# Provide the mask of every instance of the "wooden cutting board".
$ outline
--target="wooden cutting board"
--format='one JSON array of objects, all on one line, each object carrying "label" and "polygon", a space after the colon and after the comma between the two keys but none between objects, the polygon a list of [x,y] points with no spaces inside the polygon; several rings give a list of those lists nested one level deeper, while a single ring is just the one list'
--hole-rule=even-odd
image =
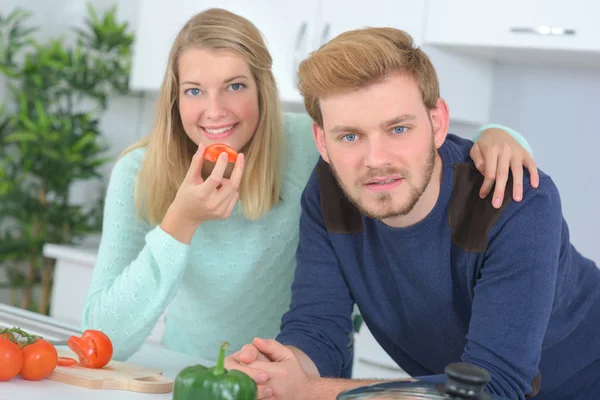
[{"label": "wooden cutting board", "polygon": [[[143,393],[169,393],[173,391],[174,380],[162,376],[161,371],[112,360],[108,365],[101,369],[94,369],[86,368],[78,364],[70,366],[57,366],[55,370],[47,379],[67,384],[91,389],[120,390]],[[77,358],[70,350],[57,349],[59,356]]]}]

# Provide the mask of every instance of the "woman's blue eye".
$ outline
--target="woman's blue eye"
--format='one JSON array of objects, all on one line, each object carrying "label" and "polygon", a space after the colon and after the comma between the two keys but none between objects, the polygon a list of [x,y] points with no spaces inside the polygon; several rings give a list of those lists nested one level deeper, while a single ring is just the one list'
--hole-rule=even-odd
[{"label": "woman's blue eye", "polygon": [[196,88],[192,88],[187,90],[186,89],[186,94],[189,94],[193,96],[197,96],[200,92],[200,90]]},{"label": "woman's blue eye", "polygon": [[233,91],[237,91],[241,90],[244,86],[243,84],[239,83],[233,83],[235,84],[231,84],[230,87]]},{"label": "woman's blue eye", "polygon": [[407,128],[403,126],[398,126],[393,129],[394,134],[395,133],[404,133]]},{"label": "woman's blue eye", "polygon": [[342,139],[349,142],[354,141],[356,138],[356,134],[348,134],[344,136],[343,137]]}]

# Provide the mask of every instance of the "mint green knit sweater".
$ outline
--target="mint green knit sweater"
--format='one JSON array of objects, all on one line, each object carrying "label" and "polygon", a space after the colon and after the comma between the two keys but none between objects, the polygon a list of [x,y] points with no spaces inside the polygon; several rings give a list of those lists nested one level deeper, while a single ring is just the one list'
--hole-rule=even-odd
[{"label": "mint green knit sweater", "polygon": [[[206,222],[199,227],[189,246],[178,242],[158,226],[151,226],[137,218],[134,197],[136,176],[143,158],[144,150],[138,149],[122,157],[113,168],[106,197],[102,237],[88,295],[83,309],[82,328],[101,329],[112,338],[115,360],[126,360],[141,347],[162,314],[167,310],[162,343],[168,348],[214,361],[221,340],[227,340],[231,345],[230,350],[235,351],[255,337],[275,338],[279,330],[280,318],[288,308],[295,264],[301,194],[319,156],[312,138],[310,118],[305,114],[286,113],[284,117],[286,148],[282,194],[283,202],[258,221],[249,221],[236,208],[227,219]],[[523,143],[523,139],[515,132],[510,133]]]}]

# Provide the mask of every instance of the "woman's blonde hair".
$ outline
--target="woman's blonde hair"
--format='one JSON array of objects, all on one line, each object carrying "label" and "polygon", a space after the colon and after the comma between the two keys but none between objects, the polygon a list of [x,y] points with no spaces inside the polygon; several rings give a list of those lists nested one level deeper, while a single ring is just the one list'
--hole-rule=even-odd
[{"label": "woman's blonde hair", "polygon": [[401,73],[412,77],[419,86],[425,107],[429,110],[434,108],[440,95],[439,84],[435,69],[428,56],[421,50],[415,47],[412,37],[402,30],[391,28],[363,28],[344,32],[312,53],[299,65],[299,89],[304,99],[307,112],[318,125],[323,127],[323,120],[318,99],[361,88],[380,81],[390,74]]},{"label": "woman's blonde hair", "polygon": [[146,147],[145,155],[136,182],[136,204],[139,216],[155,226],[161,222],[173,200],[189,168],[192,157],[197,147],[184,131],[180,117],[178,104],[179,94],[178,60],[187,48],[222,49],[233,51],[242,57],[249,65],[258,89],[259,117],[256,132],[243,150],[246,155],[244,173],[239,190],[242,211],[247,218],[255,220],[269,212],[272,207],[278,203],[282,182],[282,154],[283,138],[280,101],[274,77],[272,73],[272,58],[258,29],[247,19],[222,9],[209,9],[194,16],[184,25],[172,45],[164,78],[158,94],[153,128],[149,135],[124,151],[123,155],[137,148]]}]

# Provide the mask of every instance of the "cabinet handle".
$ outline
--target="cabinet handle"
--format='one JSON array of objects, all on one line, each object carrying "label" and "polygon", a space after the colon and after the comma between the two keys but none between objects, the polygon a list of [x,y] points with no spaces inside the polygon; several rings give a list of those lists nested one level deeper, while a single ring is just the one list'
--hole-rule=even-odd
[{"label": "cabinet handle", "polygon": [[300,48],[304,40],[303,40],[306,34],[307,27],[307,23],[305,20],[300,26],[296,39],[295,50],[296,51],[300,50]]},{"label": "cabinet handle", "polygon": [[326,23],[323,29],[321,37],[321,42],[320,40],[321,45],[325,44],[329,39],[330,30],[331,26],[330,23]]},{"label": "cabinet handle", "polygon": [[576,30],[557,27],[552,27],[543,25],[536,27],[513,27],[509,29],[513,33],[520,33],[533,34],[547,36],[576,36]]},{"label": "cabinet handle", "polygon": [[298,82],[298,74],[297,74],[300,62],[301,62],[303,55],[302,48],[303,50],[303,44],[305,41],[306,32],[309,24],[305,21],[300,25],[296,39],[293,58],[293,63],[292,80],[297,88]]}]

